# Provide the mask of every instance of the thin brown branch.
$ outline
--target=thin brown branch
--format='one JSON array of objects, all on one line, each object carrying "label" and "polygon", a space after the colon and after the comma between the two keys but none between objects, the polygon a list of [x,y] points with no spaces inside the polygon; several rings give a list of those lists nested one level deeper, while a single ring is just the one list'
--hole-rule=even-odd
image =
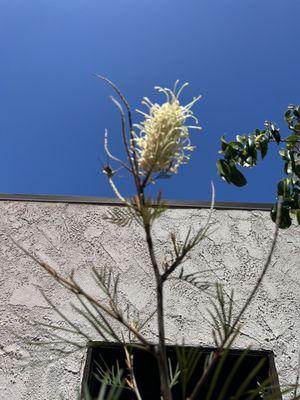
[{"label": "thin brown branch", "polygon": [[[99,79],[104,81],[110,85],[121,99],[127,111],[128,121],[129,127],[130,143],[129,147],[133,155],[133,164],[134,162],[133,174],[135,177],[139,177],[139,171],[137,158],[136,149],[134,145],[133,124],[132,119],[132,115],[130,107],[128,102],[126,98],[120,90],[112,81],[105,77],[97,74],[92,74]],[[140,180],[139,183],[137,187],[138,192],[139,191],[141,187]]]},{"label": "thin brown branch", "polygon": [[[111,98],[112,100],[117,107],[119,111],[121,119],[121,129],[124,147],[127,155],[127,158],[130,164],[132,172],[133,171],[135,171],[135,166],[130,153],[130,148],[127,141],[126,132],[126,127],[125,116],[122,107],[118,101],[112,97]],[[135,183],[136,187],[139,188],[141,184],[140,183],[139,177],[137,173],[132,173]]]},{"label": "thin brown branch", "polygon": [[242,308],[230,328],[227,335],[214,354],[208,367],[204,372],[199,380],[196,385],[192,393],[187,400],[196,400],[200,390],[205,382],[211,371],[219,359],[225,347],[229,347],[232,343],[230,339],[235,333],[238,325],[243,315],[249,306],[256,294],[262,282],[262,281],[268,270],[270,265],[277,241],[279,231],[279,227],[281,210],[281,198],[278,204],[278,211],[276,221],[276,226],[274,235],[270,249],[265,264],[259,277],[255,285]]},{"label": "thin brown branch", "polygon": [[110,309],[106,306],[90,295],[73,281],[64,277],[60,274],[51,266],[47,263],[38,259],[37,257],[32,254],[14,239],[9,235],[10,238],[17,247],[21,250],[29,257],[39,265],[47,272],[60,284],[75,294],[83,296],[87,300],[92,304],[93,304],[107,314],[108,316],[117,321],[135,335],[136,338],[144,345],[146,349],[152,353],[154,353],[153,345],[134,327],[125,320],[121,315]]},{"label": "thin brown branch", "polygon": [[136,396],[137,400],[142,400],[141,394],[140,394],[136,380],[135,373],[134,375],[133,360],[133,355],[129,353],[129,352],[125,345],[124,349],[125,351],[125,360],[127,369],[129,373],[129,379],[126,379],[126,382],[128,386],[132,389]]},{"label": "thin brown branch", "polygon": [[117,162],[129,172],[132,173],[132,170],[129,168],[127,164],[117,157],[112,154],[108,146],[108,133],[107,129],[105,129],[104,138],[104,149],[107,155],[110,159],[115,161]]}]

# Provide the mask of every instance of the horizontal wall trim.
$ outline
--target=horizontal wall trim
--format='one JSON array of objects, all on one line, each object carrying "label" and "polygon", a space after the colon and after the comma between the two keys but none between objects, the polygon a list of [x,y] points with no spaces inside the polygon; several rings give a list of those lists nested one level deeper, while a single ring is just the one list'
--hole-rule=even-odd
[{"label": "horizontal wall trim", "polygon": [[[89,196],[78,196],[56,195],[42,195],[20,194],[0,194],[0,201],[44,202],[57,203],[91,204],[107,206],[122,206],[123,204],[119,200],[111,198],[105,198]],[[231,202],[216,202],[214,209],[235,210],[254,210],[269,211],[273,205],[272,203],[253,203]],[[210,208],[210,201],[196,201],[166,200],[167,205],[171,208],[187,209],[190,208],[195,209]]]}]

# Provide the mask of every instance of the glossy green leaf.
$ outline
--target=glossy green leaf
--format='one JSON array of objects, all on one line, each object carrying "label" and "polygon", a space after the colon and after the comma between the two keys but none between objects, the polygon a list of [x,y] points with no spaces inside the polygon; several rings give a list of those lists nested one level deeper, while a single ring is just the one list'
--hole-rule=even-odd
[{"label": "glossy green leaf", "polygon": [[222,151],[225,151],[228,145],[228,143],[226,141],[224,136],[222,136],[221,139],[221,147]]},{"label": "glossy green leaf", "polygon": [[243,174],[237,169],[235,165],[231,165],[225,160],[219,159],[217,162],[217,167],[219,175],[229,183],[233,183],[235,185],[240,187],[246,185],[247,181]]},{"label": "glossy green leaf", "polygon": [[242,144],[246,141],[246,139],[245,135],[237,135],[236,138],[237,141]]},{"label": "glossy green leaf", "polygon": [[300,108],[299,104],[296,108],[295,106],[294,113],[295,117],[296,117],[300,119]]},{"label": "glossy green leaf", "polygon": [[248,139],[248,143],[249,149],[251,149],[255,148],[255,138],[253,136],[249,136]]},{"label": "glossy green leaf", "polygon": [[300,135],[294,134],[289,136],[286,139],[287,143],[286,145],[287,149],[289,149],[293,148],[293,146],[299,141],[300,143]]},{"label": "glossy green leaf", "polygon": [[291,160],[290,159],[289,151],[287,149],[283,149],[279,151],[279,153],[281,156],[283,160],[287,161]]},{"label": "glossy green leaf", "polygon": [[[290,212],[288,207],[282,206],[281,209],[281,214],[279,223],[279,227],[282,229],[286,229],[290,227],[292,223],[292,220],[290,216]],[[272,208],[271,213],[271,218],[273,222],[276,222],[277,216],[277,205],[276,205]]]},{"label": "glossy green leaf", "polygon": [[232,183],[236,186],[241,187],[246,185],[247,183],[247,181],[243,174],[234,166],[231,166],[230,168],[231,172],[231,176],[230,178]]},{"label": "glossy green leaf", "polygon": [[227,179],[229,178],[231,173],[230,174],[230,169],[229,164],[224,160],[220,159],[218,160],[217,161],[217,168],[219,175],[227,181],[229,182],[231,181]]},{"label": "glossy green leaf", "polygon": [[273,137],[277,144],[279,144],[281,139],[281,137],[278,129],[274,129],[276,130],[272,130],[271,133]]},{"label": "glossy green leaf", "polygon": [[251,166],[255,165],[255,159],[251,156],[250,156],[246,159],[246,163]]},{"label": "glossy green leaf", "polygon": [[229,145],[230,146],[235,150],[239,150],[243,148],[243,145],[241,143],[237,142],[230,142]]},{"label": "glossy green leaf", "polygon": [[284,179],[280,181],[277,186],[277,192],[278,196],[286,197],[288,193],[288,180],[286,179]]},{"label": "glossy green leaf", "polygon": [[260,146],[261,156],[263,160],[266,155],[268,150],[268,141],[266,140],[264,140],[260,142]]},{"label": "glossy green leaf", "polygon": [[229,145],[228,145],[225,150],[224,152],[224,156],[226,159],[230,159],[234,154],[235,152],[233,148]]},{"label": "glossy green leaf", "polygon": [[296,164],[295,167],[294,171],[298,178],[299,177],[300,179],[300,164]]}]

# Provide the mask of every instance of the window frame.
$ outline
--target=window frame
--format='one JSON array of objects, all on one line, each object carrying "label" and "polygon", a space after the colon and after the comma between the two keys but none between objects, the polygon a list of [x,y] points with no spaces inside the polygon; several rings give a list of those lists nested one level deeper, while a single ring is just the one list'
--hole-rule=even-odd
[{"label": "window frame", "polygon": [[[100,348],[103,347],[107,349],[111,348],[114,349],[123,349],[124,345],[122,343],[114,342],[107,342],[95,341],[90,343],[87,349],[87,354],[84,367],[82,380],[81,393],[81,399],[84,399],[84,387],[87,382],[88,387],[90,387],[92,377],[93,365],[93,359],[95,351]],[[269,349],[261,349],[259,350],[249,350],[247,356],[265,356],[268,360],[269,368],[270,384],[272,388],[269,393],[277,397],[275,399],[282,400],[282,394],[281,394],[278,375],[275,363],[275,355],[273,351]],[[196,348],[201,349],[202,352],[208,354],[217,349],[215,347],[205,346],[206,347],[200,346],[185,345],[184,347],[191,348]],[[245,349],[238,349],[234,348],[229,350],[229,355],[241,355]],[[167,345],[166,348],[175,348],[175,345]],[[135,343],[126,343],[128,346],[137,344]]]}]

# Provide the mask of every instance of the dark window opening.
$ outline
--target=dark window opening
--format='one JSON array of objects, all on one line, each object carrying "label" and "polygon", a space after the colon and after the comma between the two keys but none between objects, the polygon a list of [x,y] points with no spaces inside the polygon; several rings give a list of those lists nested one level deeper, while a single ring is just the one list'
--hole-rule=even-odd
[{"label": "dark window opening", "polygon": [[[268,379],[268,385],[270,388],[267,394],[272,394],[278,400],[282,399],[279,388],[278,379],[274,361],[274,355],[272,351],[253,351],[249,350],[240,363],[232,378],[227,390],[225,399],[228,400],[232,396],[236,395],[237,391],[258,363],[262,362],[262,367],[249,380],[246,391],[257,389],[259,385]],[[89,348],[84,372],[83,385],[87,387],[92,398],[96,399],[100,391],[101,383],[97,377],[99,367],[105,369],[107,365],[110,369],[115,368],[118,361],[119,366],[124,372],[124,377],[127,374],[124,350],[122,344],[102,343],[97,343]],[[137,348],[132,348],[132,352],[134,356],[134,369],[140,392],[143,400],[160,400],[159,382],[159,378],[156,361],[152,355],[141,349]],[[230,350],[218,376],[217,383],[212,395],[211,400],[217,399],[221,390],[238,359],[241,359],[242,350]],[[197,351],[201,354],[195,368],[194,372],[187,386],[187,394],[190,394],[204,368],[205,359],[215,349],[211,348],[197,348]],[[176,350],[175,346],[167,346],[167,356],[171,363],[174,371],[177,364]],[[179,384],[175,386],[172,390],[174,400],[183,400],[179,377]],[[205,400],[210,387],[211,377],[207,381],[199,395],[199,399]],[[136,400],[135,394],[128,390],[123,390],[120,400]],[[250,399],[256,400],[260,400],[263,398],[259,393]],[[249,394],[238,397],[242,400],[249,398]],[[187,352],[192,348],[186,345],[183,350]]]}]

